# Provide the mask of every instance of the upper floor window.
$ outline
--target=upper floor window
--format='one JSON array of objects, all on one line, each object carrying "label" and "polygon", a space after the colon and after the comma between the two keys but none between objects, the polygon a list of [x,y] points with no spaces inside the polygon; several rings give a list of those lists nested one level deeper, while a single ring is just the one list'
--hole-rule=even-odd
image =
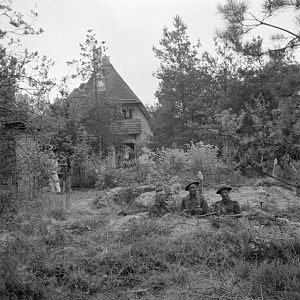
[{"label": "upper floor window", "polygon": [[123,114],[125,119],[132,119],[133,115],[132,113],[132,109],[124,109],[123,107],[122,112]]}]

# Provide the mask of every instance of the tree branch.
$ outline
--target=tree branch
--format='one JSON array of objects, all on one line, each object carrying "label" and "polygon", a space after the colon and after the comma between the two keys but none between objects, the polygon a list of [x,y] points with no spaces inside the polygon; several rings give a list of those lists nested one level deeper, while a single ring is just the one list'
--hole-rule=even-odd
[{"label": "tree branch", "polygon": [[300,36],[288,30],[278,26],[268,23],[267,23],[263,21],[259,21],[259,20],[257,21],[261,24],[259,25],[264,25],[269,27],[277,29],[287,33],[293,36],[298,39],[300,39]]},{"label": "tree branch", "polygon": [[296,188],[296,186],[292,184],[278,178],[264,171],[260,168],[259,167],[254,165],[253,163],[249,162],[250,165],[254,168],[260,173],[264,175],[268,175],[267,176],[272,178],[276,180],[292,187]]}]

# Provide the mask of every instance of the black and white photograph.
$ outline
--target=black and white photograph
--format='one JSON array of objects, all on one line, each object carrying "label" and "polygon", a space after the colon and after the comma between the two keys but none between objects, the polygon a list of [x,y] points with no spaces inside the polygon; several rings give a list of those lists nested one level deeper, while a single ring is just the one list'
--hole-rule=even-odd
[{"label": "black and white photograph", "polygon": [[300,0],[0,0],[0,300],[300,300]]}]

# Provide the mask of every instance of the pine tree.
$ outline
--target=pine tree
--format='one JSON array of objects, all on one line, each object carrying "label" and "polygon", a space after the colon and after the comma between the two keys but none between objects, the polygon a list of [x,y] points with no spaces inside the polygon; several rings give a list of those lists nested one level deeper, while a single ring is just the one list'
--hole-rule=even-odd
[{"label": "pine tree", "polygon": [[159,43],[159,47],[153,47],[154,54],[160,61],[160,65],[155,75],[160,81],[156,96],[158,100],[158,104],[153,111],[154,122],[154,126],[156,134],[155,141],[164,146],[169,146],[174,143],[183,144],[187,142],[187,136],[188,126],[193,114],[193,103],[198,99],[199,91],[201,87],[201,73],[198,68],[199,59],[198,52],[200,45],[199,40],[196,45],[192,45],[187,34],[187,26],[179,16],[175,16],[173,23],[174,29],[170,30],[166,27],[163,28],[163,36]]}]

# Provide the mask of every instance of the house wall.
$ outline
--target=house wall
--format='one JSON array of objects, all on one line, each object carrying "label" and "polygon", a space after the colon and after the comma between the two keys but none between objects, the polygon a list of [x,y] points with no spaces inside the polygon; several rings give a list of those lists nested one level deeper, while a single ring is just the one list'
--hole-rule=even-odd
[{"label": "house wall", "polygon": [[151,130],[149,122],[141,111],[139,109],[138,114],[138,118],[142,119],[141,120],[141,133],[137,138],[139,143],[140,142],[146,142],[149,137],[153,135],[152,130]]},{"label": "house wall", "polygon": [[137,104],[133,105],[132,104],[130,105],[126,105],[123,107],[127,110],[132,110],[132,119],[140,119],[141,121],[141,133],[137,136],[132,138],[131,140],[135,142],[145,142],[148,138],[148,137],[153,135],[152,131],[150,127],[149,122],[142,112]]}]

